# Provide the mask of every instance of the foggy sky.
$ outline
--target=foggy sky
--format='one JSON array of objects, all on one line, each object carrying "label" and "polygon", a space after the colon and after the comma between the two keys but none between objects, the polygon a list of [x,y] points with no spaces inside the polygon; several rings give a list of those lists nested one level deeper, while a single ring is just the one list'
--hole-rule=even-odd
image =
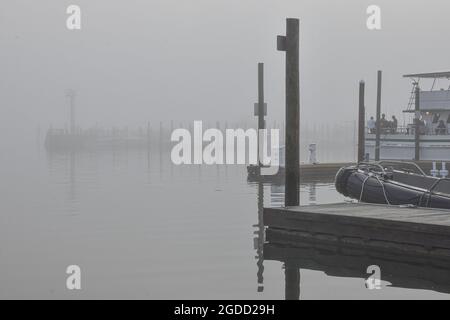
[{"label": "foggy sky", "polygon": [[[300,18],[301,122],[313,123],[352,120],[356,118],[358,81],[364,79],[366,83],[368,114],[374,114],[375,102],[376,70],[383,69],[383,112],[399,114],[407,106],[411,81],[400,76],[407,73],[450,70],[449,56],[450,43],[447,39],[449,1],[378,0],[374,1],[350,0],[341,1],[327,0],[296,1],[276,0],[70,0],[1,0],[0,5],[0,115],[2,132],[32,132],[37,125],[62,127],[67,123],[68,107],[65,91],[70,88],[77,91],[77,122],[82,125],[142,125],[149,121],[169,120],[180,121],[253,120],[253,104],[257,99],[257,62],[264,62],[266,66],[266,100],[268,104],[269,121],[284,119],[284,53],[276,51],[276,35],[285,35],[285,17]],[[382,7],[382,31],[369,31],[366,27],[366,7],[372,3]],[[82,31],[66,30],[66,7],[71,4],[80,5],[82,12]]]}]

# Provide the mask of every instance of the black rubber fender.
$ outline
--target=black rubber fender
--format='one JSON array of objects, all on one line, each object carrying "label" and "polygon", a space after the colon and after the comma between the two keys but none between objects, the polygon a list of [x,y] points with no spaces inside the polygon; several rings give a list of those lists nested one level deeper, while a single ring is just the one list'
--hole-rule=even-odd
[{"label": "black rubber fender", "polygon": [[338,170],[338,171],[335,178],[335,187],[337,191],[347,197],[348,197],[347,185],[348,179],[356,170],[356,168],[354,167],[343,167]]}]

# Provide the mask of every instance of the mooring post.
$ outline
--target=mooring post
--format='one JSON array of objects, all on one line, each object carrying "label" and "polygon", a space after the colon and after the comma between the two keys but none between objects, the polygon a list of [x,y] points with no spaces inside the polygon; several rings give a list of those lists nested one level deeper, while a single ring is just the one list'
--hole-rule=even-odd
[{"label": "mooring post", "polygon": [[70,111],[70,134],[75,134],[76,129],[75,116],[75,91],[71,90],[70,89],[67,93],[68,99],[69,97]]},{"label": "mooring post", "polygon": [[417,84],[415,91],[415,120],[414,118],[415,125],[415,158],[414,156],[415,161],[419,161],[420,159],[420,121],[419,117],[420,113],[420,89],[418,85]]},{"label": "mooring post", "polygon": [[159,150],[161,156],[162,153],[162,149],[163,133],[163,126],[162,121],[160,121],[159,126]]},{"label": "mooring post", "polygon": [[147,148],[150,149],[151,143],[151,126],[149,120],[147,123]]},{"label": "mooring post", "polygon": [[258,67],[258,129],[264,129],[265,127],[265,122],[264,118],[266,114],[264,98],[264,64],[259,62]]},{"label": "mooring post", "polygon": [[285,299],[288,300],[299,300],[300,298],[300,278],[301,276],[299,267],[294,263],[287,261],[285,263]]},{"label": "mooring post", "polygon": [[260,138],[260,130],[265,129],[265,118],[267,111],[267,106],[264,100],[264,63],[258,63],[258,102],[254,106],[254,113],[258,118],[258,163],[260,168],[262,165],[260,157],[260,151],[261,153],[260,146],[261,143]]},{"label": "mooring post", "polygon": [[359,120],[358,133],[358,163],[364,161],[365,157],[365,104],[364,98],[365,92],[365,83],[364,81],[360,81],[359,86],[359,117],[358,122]]},{"label": "mooring post", "polygon": [[285,145],[286,149],[285,164],[285,206],[299,206],[299,179],[300,175],[299,150],[300,115],[299,92],[299,19],[292,19],[290,18],[286,20],[286,36],[278,36],[277,41],[277,50],[286,52],[286,126]]},{"label": "mooring post", "polygon": [[378,71],[377,82],[377,99],[376,104],[377,102],[376,109],[376,133],[375,154],[375,160],[378,161],[380,160],[380,146],[381,124],[381,97],[382,75],[382,71]]}]

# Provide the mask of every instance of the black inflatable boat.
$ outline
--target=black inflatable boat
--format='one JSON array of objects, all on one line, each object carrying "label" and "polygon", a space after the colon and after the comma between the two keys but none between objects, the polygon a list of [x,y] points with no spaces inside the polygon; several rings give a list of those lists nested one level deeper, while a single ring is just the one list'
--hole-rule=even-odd
[{"label": "black inflatable boat", "polygon": [[412,206],[450,209],[450,179],[446,178],[439,178],[426,175],[421,168],[414,163],[402,162],[385,162],[363,163],[353,166],[343,167],[338,172],[335,180],[336,190],[343,195],[363,202],[379,204],[400,205],[408,205]]}]

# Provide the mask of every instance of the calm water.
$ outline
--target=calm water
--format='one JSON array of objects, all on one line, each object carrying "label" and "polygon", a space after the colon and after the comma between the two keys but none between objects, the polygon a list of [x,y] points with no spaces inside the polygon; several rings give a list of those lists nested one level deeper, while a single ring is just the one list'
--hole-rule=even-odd
[{"label": "calm water", "polygon": [[[241,166],[201,166],[179,167],[171,166],[167,155],[135,151],[49,154],[38,148],[9,148],[1,155],[0,254],[0,298],[146,298],[163,299],[285,299],[285,282],[284,263],[262,259],[263,234],[258,216],[258,200],[266,206],[280,206],[283,200],[283,190],[280,186],[251,184],[246,181],[246,169]],[[382,290],[367,290],[362,277],[341,277],[329,276],[322,270],[301,269],[300,299],[365,298],[369,299],[390,298],[448,298],[449,296],[430,290],[407,289],[384,286]],[[329,182],[311,183],[301,185],[301,203],[328,203],[344,201]],[[66,291],[66,267],[72,264],[80,265],[82,272],[82,291]],[[341,261],[337,259],[330,267],[339,269]],[[363,273],[367,265],[360,265]]]}]

